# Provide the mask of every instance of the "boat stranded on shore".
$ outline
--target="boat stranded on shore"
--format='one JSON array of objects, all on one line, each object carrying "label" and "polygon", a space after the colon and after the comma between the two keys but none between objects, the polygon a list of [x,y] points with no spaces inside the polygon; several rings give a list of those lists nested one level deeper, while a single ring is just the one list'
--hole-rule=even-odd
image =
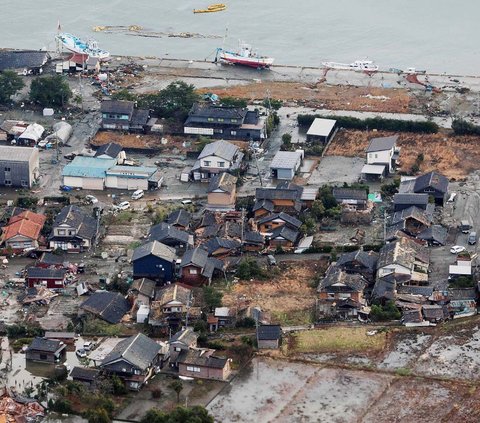
[{"label": "boat stranded on shore", "polygon": [[96,58],[102,60],[107,59],[111,54],[107,51],[99,48],[97,42],[94,40],[90,40],[84,41],[77,37],[71,34],[67,33],[60,33],[56,35],[56,39],[67,49],[72,52],[80,54],[87,55],[92,58]]},{"label": "boat stranded on shore", "polygon": [[240,41],[239,48],[236,52],[229,51],[222,48],[217,48],[215,59],[215,64],[219,59],[221,63],[241,65],[259,69],[267,69],[274,63],[274,58],[259,55],[253,51],[251,46]]}]

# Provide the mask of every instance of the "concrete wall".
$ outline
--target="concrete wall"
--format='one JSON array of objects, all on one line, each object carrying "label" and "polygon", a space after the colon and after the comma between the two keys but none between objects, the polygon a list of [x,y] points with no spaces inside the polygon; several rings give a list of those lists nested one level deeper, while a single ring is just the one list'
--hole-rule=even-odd
[{"label": "concrete wall", "polygon": [[[29,162],[22,162],[6,160],[2,160],[0,157],[0,186],[26,187],[30,188],[34,181],[34,170]],[[38,171],[38,152],[36,162]],[[9,181],[8,185],[4,184]],[[8,171],[4,169],[11,169]]]},{"label": "concrete wall", "polygon": [[131,190],[136,190],[140,189],[144,190],[148,190],[148,179],[142,179],[130,178],[122,177],[114,175],[107,175],[105,182],[105,186],[108,188],[120,189]]},{"label": "concrete wall", "polygon": [[277,179],[282,180],[292,180],[294,177],[294,170],[292,169],[288,169],[276,168],[278,169],[273,169],[271,170],[276,170],[277,174]]},{"label": "concrete wall", "polygon": [[213,193],[208,193],[207,199],[208,198],[207,202],[209,206],[232,207],[234,207],[235,203],[235,192],[230,193],[232,194],[225,193],[211,192]]},{"label": "concrete wall", "polygon": [[[231,372],[230,363],[227,361],[223,369],[203,367],[203,366],[188,365],[183,363],[179,363],[179,375],[184,376],[198,378],[206,379],[223,380],[227,379]],[[187,368],[194,368],[201,371],[195,371],[187,370]]]}]

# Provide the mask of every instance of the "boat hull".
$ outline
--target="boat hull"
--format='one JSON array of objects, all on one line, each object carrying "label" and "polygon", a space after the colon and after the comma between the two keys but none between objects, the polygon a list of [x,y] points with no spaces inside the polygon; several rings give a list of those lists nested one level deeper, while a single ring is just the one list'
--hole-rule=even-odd
[{"label": "boat hull", "polygon": [[227,63],[244,66],[255,68],[268,68],[273,65],[274,59],[266,57],[244,57],[230,53],[221,53],[220,60]]},{"label": "boat hull", "polygon": [[93,49],[89,47],[86,43],[76,37],[69,34],[61,34],[56,37],[59,42],[68,50],[74,53],[85,55],[87,55],[92,58],[96,58],[100,60],[106,59],[110,56],[110,52],[97,48]]}]

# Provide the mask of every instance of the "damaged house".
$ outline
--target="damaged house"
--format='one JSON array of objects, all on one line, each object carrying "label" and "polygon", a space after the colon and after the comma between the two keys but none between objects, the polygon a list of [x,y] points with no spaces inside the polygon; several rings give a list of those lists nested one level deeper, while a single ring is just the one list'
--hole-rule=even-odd
[{"label": "damaged house", "polygon": [[133,266],[133,275],[134,279],[141,278],[148,278],[162,283],[169,282],[173,282],[175,278],[177,255],[175,249],[155,240],[135,248],[132,258]]},{"label": "damaged house", "polygon": [[369,282],[360,274],[356,273],[348,273],[344,271],[335,264],[332,264],[327,270],[325,276],[320,282],[317,288],[318,299],[317,302],[317,313],[319,318],[339,318],[343,319],[354,318],[361,312],[367,313],[365,307],[366,303],[363,297],[363,293]]},{"label": "damaged house", "polygon": [[399,189],[399,194],[426,194],[433,199],[435,204],[438,205],[443,206],[447,200],[449,183],[448,178],[435,171],[433,171],[417,177],[413,179],[408,179],[401,182]]},{"label": "damaged house", "polygon": [[399,274],[407,276],[411,285],[428,285],[429,252],[427,248],[410,239],[403,237],[395,241],[385,245],[381,248],[377,265],[377,278],[382,278],[391,274]]},{"label": "damaged house", "polygon": [[253,209],[255,219],[258,219],[270,214],[284,212],[292,215],[296,215],[301,211],[302,205],[301,197],[302,195],[302,189],[290,188],[256,188],[255,203]]},{"label": "damaged house", "polygon": [[183,283],[193,286],[200,286],[206,284],[210,284],[214,273],[216,270],[223,271],[223,263],[222,261],[212,257],[208,257],[208,251],[200,247],[195,248],[187,251],[182,258],[180,265],[180,278]]}]

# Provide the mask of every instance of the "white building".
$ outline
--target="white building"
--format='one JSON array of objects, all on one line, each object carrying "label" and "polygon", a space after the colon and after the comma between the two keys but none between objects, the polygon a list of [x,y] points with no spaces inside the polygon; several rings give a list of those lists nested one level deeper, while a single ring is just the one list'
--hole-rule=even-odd
[{"label": "white building", "polygon": [[326,144],[333,138],[337,130],[336,125],[336,120],[330,119],[319,118],[315,118],[315,119],[308,130],[306,135],[308,142],[320,142]]},{"label": "white building", "polygon": [[109,168],[106,172],[105,188],[110,188],[132,190],[149,190],[149,182],[158,171],[157,167],[131,166],[122,166],[119,165]]},{"label": "white building", "polygon": [[236,145],[223,140],[207,144],[198,157],[192,169],[194,180],[208,179],[216,174],[237,169],[240,167],[244,155]]},{"label": "white building", "polygon": [[274,157],[270,165],[271,175],[273,179],[286,180],[292,180],[300,167],[303,159],[304,154],[303,150],[297,150],[293,152],[287,151],[279,151]]}]

